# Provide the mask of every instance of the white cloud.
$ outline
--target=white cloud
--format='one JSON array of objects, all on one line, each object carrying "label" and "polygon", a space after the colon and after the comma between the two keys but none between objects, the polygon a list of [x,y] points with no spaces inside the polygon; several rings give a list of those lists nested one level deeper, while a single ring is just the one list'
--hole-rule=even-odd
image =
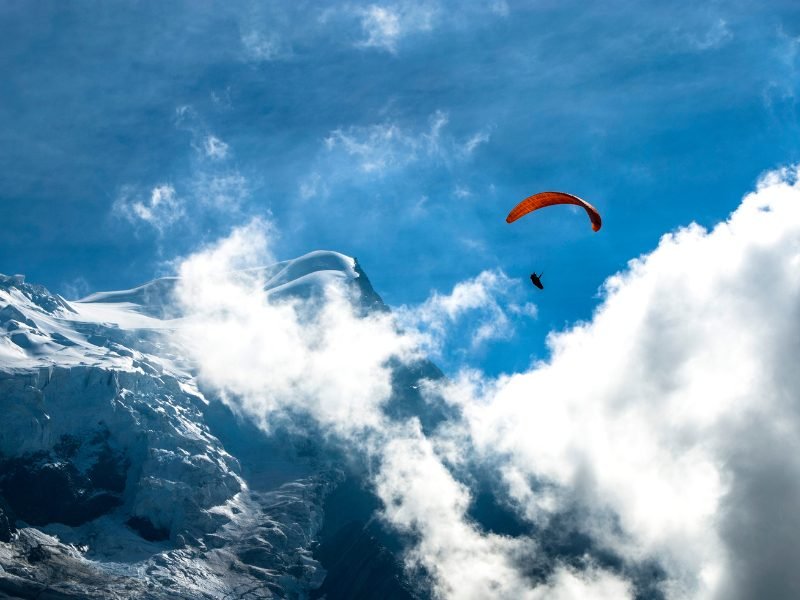
[{"label": "white cloud", "polygon": [[175,108],[175,121],[176,125],[180,126],[184,124],[185,122],[193,120],[197,118],[196,110],[190,105],[181,105]]},{"label": "white cloud", "polygon": [[776,33],[776,45],[773,64],[776,68],[776,72],[768,78],[762,93],[764,102],[776,124],[785,123],[788,115],[790,119],[795,120],[798,74],[800,70],[800,37],[789,34],[781,26]]},{"label": "white cloud", "polygon": [[423,216],[427,213],[427,206],[429,201],[429,197],[423,194],[419,198],[412,206],[409,212],[415,218]]},{"label": "white cloud", "polygon": [[446,165],[456,161],[468,160],[477,146],[489,140],[488,133],[479,132],[471,135],[465,142],[445,133],[449,120],[448,114],[441,110],[433,113],[429,118],[426,128],[415,130],[390,121],[366,126],[356,126],[332,131],[325,141],[325,147],[330,158],[339,152],[349,159],[354,159],[359,171],[364,174],[380,176],[395,171],[422,160],[434,160]]},{"label": "white cloud", "polygon": [[418,542],[406,558],[410,568],[422,567],[433,576],[435,597],[464,600],[492,598],[547,599],[555,598],[574,599],[588,598],[624,600],[630,597],[630,585],[609,573],[595,570],[580,574],[559,568],[545,585],[537,585],[523,575],[520,564],[536,553],[536,547],[531,539],[510,537],[482,532],[465,516],[471,499],[468,489],[454,479],[429,440],[413,424],[403,430],[394,430],[382,449],[382,463],[376,478],[376,490],[384,505],[383,516],[392,525],[404,533],[417,536]]},{"label": "white cloud", "polygon": [[378,48],[393,53],[397,52],[397,44],[403,38],[415,33],[424,32],[432,30],[437,11],[436,6],[415,2],[403,2],[384,6],[374,4],[357,10],[361,25],[365,38],[358,42],[359,46],[367,48]]},{"label": "white cloud", "polygon": [[214,174],[201,171],[196,174],[192,184],[193,193],[196,199],[205,206],[216,211],[238,211],[249,193],[249,185],[247,179],[236,171],[224,174],[220,173]]},{"label": "white cloud", "polygon": [[316,197],[327,197],[329,193],[328,189],[319,173],[313,172],[300,182],[299,189],[299,196],[301,200],[306,201]]},{"label": "white cloud", "polygon": [[455,190],[454,188],[453,194],[456,198],[460,199],[464,199],[469,198],[472,194],[471,190],[466,186],[460,185],[456,185]]},{"label": "white cloud", "polygon": [[368,38],[360,43],[365,46],[382,47],[394,53],[397,39],[401,32],[399,16],[394,12],[388,9],[373,5],[363,11],[362,16],[362,26]]},{"label": "white cloud", "polygon": [[703,50],[720,47],[733,39],[733,34],[729,27],[728,22],[724,19],[720,18],[706,31],[705,35],[697,40],[697,44],[698,48]]},{"label": "white cloud", "polygon": [[466,155],[470,155],[481,145],[489,142],[490,138],[490,134],[486,131],[482,131],[474,134],[463,144],[463,151]]},{"label": "white cloud", "polygon": [[477,3],[459,3],[448,0],[390,0],[359,5],[351,3],[323,9],[318,13],[317,22],[325,27],[336,23],[338,36],[343,28],[356,23],[361,35],[353,42],[353,47],[365,50],[380,51],[395,55],[412,42],[436,31],[457,30],[469,30],[485,25],[487,18],[508,17],[510,10],[506,0],[493,0]]},{"label": "white cloud", "polygon": [[211,99],[215,106],[223,110],[229,110],[233,108],[233,104],[231,94],[231,86],[229,85],[219,90],[211,90],[209,93]]},{"label": "white cloud", "polygon": [[189,173],[174,183],[161,184],[152,189],[148,198],[144,198],[139,187],[132,185],[124,186],[112,208],[112,213],[122,217],[135,224],[146,224],[162,235],[168,230],[181,226],[192,230],[207,217],[222,218],[227,222],[239,217],[243,205],[250,193],[250,182],[239,171],[226,165],[225,159],[231,155],[230,145],[210,132],[201,115],[191,105],[181,105],[175,109],[175,126],[190,134],[189,146],[194,154]]},{"label": "white cloud", "polygon": [[183,203],[177,195],[173,186],[169,184],[161,184],[154,187],[146,197],[142,197],[134,188],[128,187],[123,188],[114,205],[113,211],[134,224],[146,224],[161,233],[184,216],[185,212]]},{"label": "white cloud", "polygon": [[61,288],[62,289],[61,296],[68,300],[77,300],[88,296],[92,289],[88,281],[84,278],[79,276],[69,281],[62,283]]},{"label": "white cloud", "polygon": [[513,303],[509,304],[508,308],[511,313],[520,315],[532,318],[536,318],[538,315],[538,308],[534,303],[526,302],[522,304]]},{"label": "white cloud", "polygon": [[[508,313],[519,315],[525,314],[513,300],[524,292],[519,281],[510,279],[502,271],[485,271],[472,279],[457,283],[449,294],[434,293],[421,305],[399,307],[395,311],[402,326],[424,332],[427,353],[438,354],[452,333],[469,323],[471,328],[470,345],[472,349],[492,340],[509,338],[514,334],[513,322]],[[530,307],[526,314],[530,315]]]},{"label": "white cloud", "polygon": [[[550,593],[569,599],[576,588],[599,598],[627,598],[627,585],[613,575],[594,570],[576,574],[559,568],[543,585],[530,581],[519,564],[536,549],[532,539],[517,539],[481,532],[466,515],[471,499],[469,490],[455,479],[415,419],[392,423],[383,409],[392,392],[389,359],[408,361],[419,357],[420,335],[413,331],[401,333],[391,315],[380,313],[363,318],[356,315],[344,289],[330,279],[323,301],[273,301],[264,290],[263,271],[254,267],[273,260],[269,250],[270,229],[267,223],[255,221],[220,242],[187,258],[181,265],[178,297],[188,314],[178,332],[181,347],[198,366],[203,384],[218,389],[232,406],[268,430],[272,422],[296,413],[309,414],[323,427],[346,441],[351,449],[377,461],[374,483],[377,494],[384,502],[383,518],[393,527],[417,539],[407,556],[408,568],[422,567],[432,574],[435,590],[442,597],[463,599],[494,597],[543,598]],[[488,273],[427,305],[453,318],[485,301],[487,283],[499,278]]]},{"label": "white cloud", "polygon": [[227,157],[229,146],[217,137],[213,135],[207,135],[203,144],[203,148],[207,157],[214,159],[223,159]]},{"label": "white cloud", "polygon": [[277,33],[273,33],[261,32],[253,30],[246,33],[241,36],[241,42],[246,60],[257,62],[267,62],[285,58],[291,53],[282,39]]},{"label": "white cloud", "polygon": [[[796,505],[800,502],[800,376],[795,364],[800,352],[800,191],[794,169],[767,175],[726,222],[709,231],[694,225],[663,237],[657,249],[606,281],[604,298],[591,320],[549,337],[552,357],[525,372],[494,379],[475,371],[463,373],[450,384],[428,386],[430,394],[441,393],[461,413],[436,432],[424,434],[416,420],[394,421],[383,411],[392,389],[388,361],[417,357],[433,335],[464,326],[460,319],[471,311],[492,310],[507,279],[491,271],[456,286],[449,295],[435,294],[420,306],[400,309],[400,321],[384,313],[360,319],[350,306],[347,290],[331,279],[323,297],[307,302],[273,302],[264,290],[260,271],[240,271],[270,260],[268,227],[257,222],[183,262],[180,296],[189,314],[179,336],[206,384],[219,389],[233,405],[266,428],[274,418],[303,412],[377,464],[373,479],[386,522],[411,537],[407,565],[429,572],[439,598],[632,598],[634,583],[625,578],[638,564],[655,563],[665,574],[659,585],[668,598],[789,598],[799,582],[795,564],[800,556]],[[547,554],[532,536],[509,537],[486,532],[468,517],[472,491],[452,470],[471,463],[495,472],[505,484],[504,496],[544,536],[553,517],[562,516],[559,527],[575,529],[622,560],[618,573],[600,569],[589,554],[570,566]],[[545,578],[534,577],[528,568],[532,561],[547,566]],[[516,304],[518,311],[534,313],[534,307]]]},{"label": "white cloud", "polygon": [[692,48],[701,51],[716,49],[724,45],[733,39],[733,34],[727,21],[723,18],[719,18],[703,31],[699,33],[695,31],[682,31],[679,37]]},{"label": "white cloud", "polygon": [[[212,133],[203,116],[191,105],[181,105],[175,109],[175,125],[178,129],[188,132],[191,137],[190,145],[201,159],[207,159],[211,161],[220,161],[228,157],[230,152],[230,146],[218,136]],[[223,107],[230,107],[230,90],[227,89],[219,95],[212,91],[211,96],[213,102],[217,105]]]},{"label": "white cloud", "polygon": [[364,319],[358,317],[345,290],[333,281],[326,287],[324,301],[272,301],[264,290],[263,272],[255,267],[273,262],[268,248],[270,232],[263,222],[255,221],[217,244],[186,259],[178,270],[181,280],[177,296],[190,317],[180,333],[182,342],[200,367],[204,383],[234,396],[239,409],[266,427],[271,416],[290,410],[300,410],[314,415],[323,426],[348,435],[368,425],[377,426],[382,417],[380,407],[390,395],[390,374],[386,361],[392,357],[403,357],[415,351],[416,343],[412,337],[397,334],[392,320],[386,314],[376,314]]},{"label": "white cloud", "polygon": [[408,135],[399,127],[394,124],[387,123],[367,127],[351,128],[347,131],[339,129],[333,131],[325,141],[328,151],[341,147],[347,155],[353,157],[358,161],[360,169],[365,173],[382,173],[390,169],[401,167],[415,160],[421,147],[420,141],[416,138]]},{"label": "white cloud", "polygon": [[[421,537],[408,562],[434,571],[438,589],[451,596],[472,589],[473,596],[492,589],[525,589],[527,580],[516,567],[516,555],[532,544],[529,540],[517,540],[481,533],[464,515],[469,502],[469,490],[455,481],[413,419],[404,423],[390,422],[383,409],[392,393],[389,359],[407,362],[419,358],[425,335],[413,329],[401,333],[393,316],[382,312],[363,318],[353,309],[346,290],[333,278],[328,281],[323,298],[309,301],[273,301],[264,289],[264,272],[256,267],[273,261],[269,248],[271,231],[267,223],[255,221],[216,244],[183,260],[177,296],[187,315],[177,334],[182,351],[198,366],[203,385],[217,389],[234,408],[269,430],[271,423],[296,413],[310,414],[324,428],[349,442],[353,449],[380,460],[375,483],[387,504],[385,517],[395,528],[417,532]],[[429,326],[439,319],[455,320],[471,309],[495,304],[489,295],[509,281],[502,275],[486,272],[474,280],[457,286],[451,295],[435,297],[419,310]]]},{"label": "white cloud", "polygon": [[[769,511],[768,489],[781,489],[800,502],[798,454],[800,410],[789,398],[797,398],[800,385],[793,362],[798,355],[800,290],[800,188],[787,182],[797,175],[787,172],[769,175],[727,221],[709,232],[695,225],[664,237],[655,252],[631,262],[628,270],[607,280],[605,300],[591,321],[550,337],[553,358],[528,372],[494,381],[466,375],[446,391],[451,402],[461,406],[483,460],[497,464],[510,492],[529,519],[540,524],[574,502],[587,514],[578,525],[605,546],[633,561],[650,556],[667,570],[665,589],[669,598],[789,597],[764,590],[786,590],[799,583],[790,566],[800,554],[800,541],[781,536],[781,553],[772,552],[769,565],[756,557],[780,531],[788,515]],[[769,578],[779,572],[784,584]]]},{"label": "white cloud", "polygon": [[[169,230],[178,226],[192,226],[201,215],[224,215],[227,220],[239,216],[243,203],[249,195],[249,184],[246,178],[236,171],[224,173],[198,168],[192,175],[192,179],[183,182],[184,190],[180,196],[172,184],[161,184],[154,187],[148,194],[141,192],[134,186],[124,186],[113,206],[112,213],[137,226],[149,226],[161,235]],[[192,219],[187,218],[187,205],[192,205]]]}]

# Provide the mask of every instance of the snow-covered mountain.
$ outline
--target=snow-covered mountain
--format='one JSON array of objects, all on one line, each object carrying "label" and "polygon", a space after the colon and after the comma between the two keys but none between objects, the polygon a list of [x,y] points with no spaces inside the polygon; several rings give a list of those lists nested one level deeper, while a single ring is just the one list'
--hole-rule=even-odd
[{"label": "snow-covered mountain", "polygon": [[[378,504],[359,477],[358,469],[321,439],[278,428],[266,435],[198,385],[193,366],[169,340],[184,318],[174,300],[175,278],[159,279],[130,290],[94,294],[72,303],[19,276],[0,276],[0,598],[186,598],[357,597],[407,598],[418,594],[402,577],[396,540],[371,518]],[[260,275],[271,298],[311,297],[333,279],[345,283],[365,313],[387,310],[354,259],[334,252],[316,252],[264,268]],[[422,405],[416,384],[420,378],[441,376],[433,364],[422,362],[416,368],[398,367],[396,410],[416,412]]]}]

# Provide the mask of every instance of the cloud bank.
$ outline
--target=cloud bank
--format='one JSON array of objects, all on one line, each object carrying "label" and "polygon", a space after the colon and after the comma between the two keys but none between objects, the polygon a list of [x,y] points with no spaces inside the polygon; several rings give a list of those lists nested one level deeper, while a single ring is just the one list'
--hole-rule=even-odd
[{"label": "cloud bank", "polygon": [[[429,397],[443,397],[459,414],[434,432],[424,433],[417,419],[393,420],[384,409],[391,393],[391,361],[414,361],[428,349],[431,332],[446,332],[463,310],[503,308],[498,274],[484,274],[414,308],[363,317],[351,305],[351,293],[336,277],[327,282],[323,296],[308,300],[274,301],[264,289],[260,270],[240,270],[270,261],[268,229],[256,222],[182,263],[179,296],[189,316],[180,341],[199,366],[201,378],[240,411],[268,429],[273,420],[302,413],[376,463],[372,484],[384,507],[381,518],[413,539],[406,554],[407,567],[428,573],[437,598],[631,598],[645,589],[669,599],[792,598],[800,590],[797,504],[800,500],[800,373],[794,365],[800,353],[800,197],[797,169],[768,173],[727,220],[708,231],[694,224],[664,236],[656,249],[605,281],[602,300],[591,320],[549,336],[550,358],[523,372],[492,379],[477,371],[460,371],[449,381],[428,384]],[[518,536],[494,534],[469,515],[476,493],[463,471],[472,467],[490,475],[496,493],[525,525]],[[553,552],[548,534],[573,531],[588,541],[582,554]]]}]

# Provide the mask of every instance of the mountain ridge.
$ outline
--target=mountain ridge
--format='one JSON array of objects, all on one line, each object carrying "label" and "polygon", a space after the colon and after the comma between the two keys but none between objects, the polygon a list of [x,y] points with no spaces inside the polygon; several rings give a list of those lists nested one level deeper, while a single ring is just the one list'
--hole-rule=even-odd
[{"label": "mountain ridge", "polygon": [[[240,418],[199,384],[190,367],[162,340],[183,318],[172,299],[177,278],[161,278],[128,290],[96,293],[71,303],[20,276],[0,276],[0,409],[7,418],[0,432],[0,597],[105,598],[249,598],[304,597],[322,585],[327,572],[315,555],[327,497],[347,476],[348,462],[330,458],[337,455],[279,428],[268,437]],[[356,297],[363,313],[388,310],[355,260],[335,252],[319,251],[257,270],[271,302],[310,297],[332,281],[344,282]],[[334,564],[335,582],[354,585],[373,562],[397,583],[398,597],[409,597],[398,559],[368,535],[349,565]],[[366,524],[378,506],[373,499],[359,518]],[[338,529],[328,537],[350,544]],[[358,494],[370,498],[370,491],[361,484]]]}]

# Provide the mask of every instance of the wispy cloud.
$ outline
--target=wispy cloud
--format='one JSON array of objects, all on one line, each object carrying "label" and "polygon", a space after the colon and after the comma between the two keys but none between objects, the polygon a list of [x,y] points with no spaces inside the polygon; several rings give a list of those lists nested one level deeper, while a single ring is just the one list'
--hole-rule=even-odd
[{"label": "wispy cloud", "polygon": [[188,173],[172,182],[158,185],[152,188],[148,194],[144,193],[141,185],[131,184],[123,186],[113,206],[112,214],[136,225],[144,225],[156,231],[163,240],[166,231],[181,228],[192,230],[209,217],[220,218],[227,222],[231,222],[242,216],[241,210],[250,193],[250,184],[245,176],[230,166],[231,146],[210,132],[202,117],[192,105],[181,105],[175,109],[174,124],[177,129],[188,132],[190,137],[187,149],[191,156],[190,169]]},{"label": "wispy cloud", "polygon": [[241,42],[245,59],[249,61],[258,62],[266,62],[283,59],[290,57],[292,53],[291,49],[281,36],[275,32],[267,32],[251,30],[241,35]]},{"label": "wispy cloud", "polygon": [[453,194],[456,198],[463,199],[469,198],[472,194],[471,190],[467,187],[462,185],[456,185],[453,191]]},{"label": "wispy cloud", "polygon": [[317,197],[325,197],[328,195],[329,191],[322,178],[318,172],[313,172],[307,176],[300,182],[299,189],[299,196],[301,200],[308,200]]},{"label": "wispy cloud", "polygon": [[185,215],[184,203],[177,195],[174,187],[170,184],[163,183],[154,187],[148,192],[143,192],[131,186],[124,187],[120,192],[113,206],[113,213],[124,218],[134,225],[145,225],[150,227],[160,234],[177,222]]},{"label": "wispy cloud", "polygon": [[417,41],[433,39],[432,33],[452,29],[474,28],[483,26],[487,20],[507,17],[510,12],[508,4],[505,0],[493,0],[476,3],[460,3],[449,0],[397,0],[381,2],[349,3],[320,11],[317,22],[332,29],[335,24],[338,31],[354,24],[359,32],[355,40],[348,36],[354,48],[366,51],[378,51],[398,56],[404,49]]},{"label": "wispy cloud", "polygon": [[384,6],[374,4],[357,10],[365,37],[358,42],[359,46],[367,48],[378,48],[393,53],[397,52],[397,44],[403,38],[415,33],[430,31],[433,27],[434,20],[438,12],[435,6],[418,2],[403,2]]},{"label": "wispy cloud", "polygon": [[481,131],[474,134],[463,143],[462,150],[466,155],[470,155],[481,145],[489,142],[490,138],[490,135],[488,131]]},{"label": "wispy cloud", "polygon": [[776,71],[766,82],[762,95],[767,109],[782,129],[790,125],[796,127],[798,123],[796,106],[798,93],[798,83],[800,79],[800,36],[795,36],[788,33],[781,26],[776,33],[777,44],[774,53]]},{"label": "wispy cloud", "polygon": [[218,136],[211,132],[208,125],[198,111],[192,105],[179,105],[175,111],[175,126],[179,129],[188,132],[191,137],[190,143],[196,152],[199,158],[214,161],[220,161],[229,157],[230,146]]},{"label": "wispy cloud", "polygon": [[726,44],[732,40],[734,35],[726,18],[719,17],[710,24],[704,26],[696,25],[691,29],[681,29],[677,30],[678,38],[691,49],[698,51],[704,51],[716,49]]},{"label": "wispy cloud", "polygon": [[83,277],[79,276],[71,280],[61,283],[61,295],[68,300],[77,300],[86,297],[90,293],[92,289],[88,281]]},{"label": "wispy cloud", "polygon": [[202,204],[212,209],[222,211],[239,211],[244,200],[249,194],[249,185],[247,179],[238,172],[234,171],[226,173],[217,173],[197,172],[192,181],[193,196]]},{"label": "wispy cloud", "polygon": [[468,160],[479,145],[489,141],[489,132],[481,131],[470,135],[465,139],[458,139],[446,132],[449,121],[449,115],[443,111],[437,111],[428,118],[427,128],[417,129],[401,126],[398,122],[390,121],[364,126],[354,126],[333,130],[325,140],[325,147],[330,158],[338,153],[353,161],[362,173],[380,176],[403,168],[421,160],[430,160],[446,165],[461,161]]},{"label": "wispy cloud", "polygon": [[209,135],[204,139],[203,148],[207,157],[214,159],[223,159],[227,157],[229,148],[228,144],[227,144],[214,135]]}]

